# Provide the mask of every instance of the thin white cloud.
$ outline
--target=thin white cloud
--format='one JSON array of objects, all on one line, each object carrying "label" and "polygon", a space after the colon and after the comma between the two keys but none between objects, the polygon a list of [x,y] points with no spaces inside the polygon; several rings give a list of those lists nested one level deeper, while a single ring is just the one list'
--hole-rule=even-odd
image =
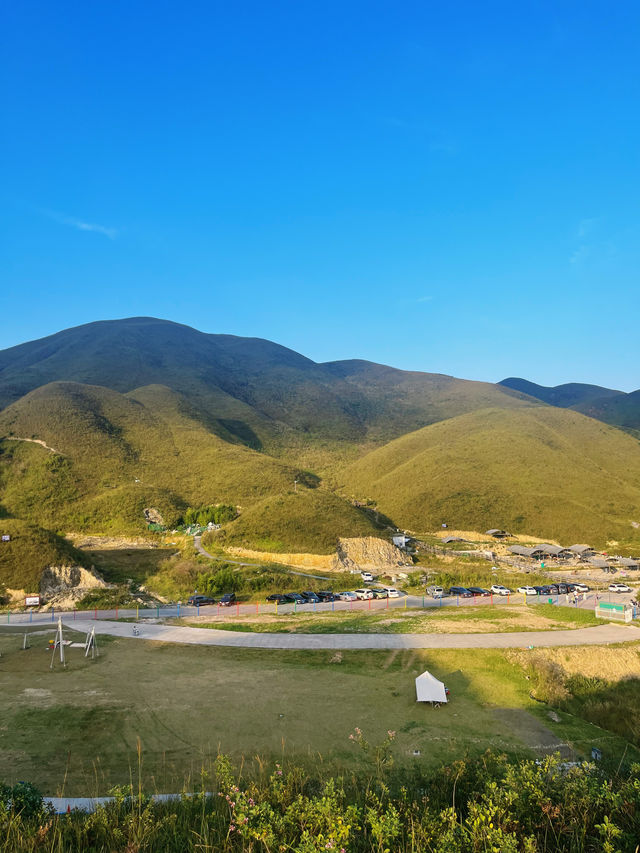
[{"label": "thin white cloud", "polygon": [[76,229],[82,231],[98,233],[112,240],[116,238],[118,232],[115,228],[109,227],[94,223],[87,222],[56,211],[44,209],[39,209],[41,213],[56,222]]},{"label": "thin white cloud", "polygon": [[418,298],[416,301],[418,303],[425,303],[433,300],[433,296],[429,295],[426,296],[423,296]]},{"label": "thin white cloud", "polygon": [[588,257],[590,253],[590,247],[585,245],[581,245],[574,251],[570,257],[569,262],[572,264],[579,264],[585,261]]},{"label": "thin white cloud", "polygon": [[580,239],[583,239],[592,233],[596,228],[601,219],[597,218],[585,218],[581,220],[578,225],[577,234]]}]

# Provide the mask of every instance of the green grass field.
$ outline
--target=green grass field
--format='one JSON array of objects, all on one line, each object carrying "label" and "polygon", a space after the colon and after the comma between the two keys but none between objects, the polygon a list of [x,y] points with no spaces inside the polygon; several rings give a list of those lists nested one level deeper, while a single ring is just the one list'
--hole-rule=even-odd
[{"label": "green grass field", "polygon": [[[86,661],[80,649],[68,649],[68,669],[49,669],[51,655],[46,649],[48,634],[32,633],[30,650],[21,651],[22,633],[0,632],[0,676],[3,702],[0,711],[0,763],[6,783],[28,778],[50,794],[64,790],[69,795],[105,794],[113,785],[137,780],[137,743],[141,745],[144,779],[159,792],[195,786],[201,770],[220,750],[251,767],[258,757],[293,759],[339,769],[358,766],[361,756],[348,738],[357,725],[373,743],[382,740],[389,729],[399,733],[394,745],[397,761],[436,765],[466,754],[476,754],[490,747],[517,752],[533,747],[551,748],[568,738],[579,751],[600,743],[609,755],[621,755],[626,743],[599,729],[563,713],[558,724],[549,721],[540,704],[529,698],[529,684],[521,667],[501,651],[375,652],[287,652],[181,646],[125,640],[102,640],[99,659]],[[436,709],[415,703],[414,677],[427,668],[443,680],[452,692],[450,705]]]},{"label": "green grass field", "polygon": [[186,619],[172,620],[180,624],[191,624],[203,627],[236,631],[303,633],[323,634],[328,633],[487,633],[570,629],[604,624],[592,612],[545,604],[541,605],[498,605],[494,606],[482,605],[423,610],[396,608],[374,612],[333,612],[311,613],[302,611],[284,615],[265,614],[241,621],[224,614],[214,621],[204,622]]}]

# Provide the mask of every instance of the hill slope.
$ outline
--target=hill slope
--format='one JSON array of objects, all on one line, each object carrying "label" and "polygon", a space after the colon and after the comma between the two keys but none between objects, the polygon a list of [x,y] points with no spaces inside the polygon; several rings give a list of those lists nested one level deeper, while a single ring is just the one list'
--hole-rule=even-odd
[{"label": "hill slope", "polygon": [[538,406],[515,411],[488,409],[434,424],[389,443],[347,467],[343,472],[342,489],[360,498],[372,498],[397,523],[422,531],[437,528],[443,522],[462,529],[486,529],[496,526],[555,538],[603,544],[607,539],[639,539],[630,521],[640,521],[640,444],[634,438],[574,412]]},{"label": "hill slope", "polygon": [[0,407],[8,405],[38,387],[58,380],[103,386],[124,394],[148,385],[162,385],[182,394],[206,420],[210,429],[214,423],[253,448],[279,449],[296,443],[296,436],[348,442],[389,439],[439,419],[489,405],[515,407],[524,404],[520,394],[499,386],[425,373],[409,373],[364,362],[337,362],[321,365],[284,347],[261,339],[205,334],[179,324],[151,318],[132,318],[124,320],[96,322],[0,352]]}]

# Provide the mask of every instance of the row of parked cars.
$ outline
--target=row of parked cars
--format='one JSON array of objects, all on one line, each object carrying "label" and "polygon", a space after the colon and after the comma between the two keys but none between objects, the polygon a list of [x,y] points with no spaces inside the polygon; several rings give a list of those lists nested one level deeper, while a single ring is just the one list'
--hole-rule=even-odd
[{"label": "row of parked cars", "polygon": [[315,592],[311,591],[284,593],[275,593],[267,597],[267,602],[282,604],[295,603],[299,605],[306,604],[323,603],[337,601],[349,601],[391,598],[400,597],[397,589],[393,587],[369,588],[364,587],[351,591],[336,592],[332,591],[321,591]]},{"label": "row of parked cars", "polygon": [[[446,595],[467,598],[478,596],[484,597],[494,595],[507,596],[513,594],[512,590],[501,584],[493,584],[490,589],[475,587],[464,587],[458,586],[450,587],[446,592],[444,588],[437,586],[428,586],[426,592],[434,598],[440,598]],[[518,593],[526,595],[555,595],[576,592],[586,592],[591,589],[588,585],[581,583],[556,583],[548,585],[536,586],[522,586],[517,589]]]}]

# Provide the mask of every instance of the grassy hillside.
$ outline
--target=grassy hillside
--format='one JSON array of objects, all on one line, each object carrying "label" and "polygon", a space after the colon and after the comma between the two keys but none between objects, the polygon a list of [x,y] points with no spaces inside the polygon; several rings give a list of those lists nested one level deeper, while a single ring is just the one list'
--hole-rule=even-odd
[{"label": "grassy hillside", "polygon": [[501,381],[500,385],[525,394],[551,405],[563,408],[576,407],[592,400],[599,400],[621,396],[627,396],[622,392],[595,385],[580,383],[567,383],[552,387],[542,386],[521,378],[511,377]]},{"label": "grassy hillside", "polygon": [[285,448],[295,436],[343,442],[386,440],[440,419],[490,405],[511,407],[522,405],[521,395],[500,386],[472,382],[426,373],[409,373],[366,362],[337,362],[319,365],[295,352],[265,340],[205,334],[185,326],[151,318],[134,318],[83,325],[0,352],[0,407],[16,401],[39,386],[60,381],[102,386],[124,393],[149,385],[163,385],[179,393],[191,404],[209,429],[222,430],[254,448]]},{"label": "grassy hillside", "polygon": [[0,542],[0,594],[3,586],[10,589],[24,589],[28,592],[38,592],[40,579],[43,569],[51,565],[87,565],[86,556],[56,534],[20,520],[3,518],[0,522],[0,534],[6,534],[11,536],[10,542]]},{"label": "grassy hillside", "polygon": [[297,492],[292,491],[269,497],[242,512],[239,518],[224,527],[220,533],[207,534],[206,541],[279,553],[289,552],[302,553],[329,554],[335,551],[338,537],[363,536],[380,536],[380,527],[376,526],[368,513],[353,506],[349,502],[330,492],[320,489],[299,488]]},{"label": "grassy hillside", "polygon": [[[141,389],[130,397],[107,389],[75,383],[52,383],[31,393],[0,414],[0,484],[2,505],[8,514],[55,528],[136,530],[144,526],[142,511],[145,506],[157,506],[170,524],[187,505],[218,503],[248,504],[289,487],[299,472],[278,461],[212,433],[192,415],[189,405],[176,393],[161,387]],[[23,438],[41,440],[57,453],[47,449]]]},{"label": "grassy hillside", "polygon": [[361,498],[373,498],[394,521],[416,530],[435,529],[443,522],[460,529],[485,529],[496,526],[555,538],[567,543],[583,541],[598,544],[613,539],[640,540],[631,522],[640,520],[640,443],[629,435],[570,411],[553,408],[539,407],[509,411],[490,409],[458,417],[418,430],[370,453],[343,470],[342,491]]}]

